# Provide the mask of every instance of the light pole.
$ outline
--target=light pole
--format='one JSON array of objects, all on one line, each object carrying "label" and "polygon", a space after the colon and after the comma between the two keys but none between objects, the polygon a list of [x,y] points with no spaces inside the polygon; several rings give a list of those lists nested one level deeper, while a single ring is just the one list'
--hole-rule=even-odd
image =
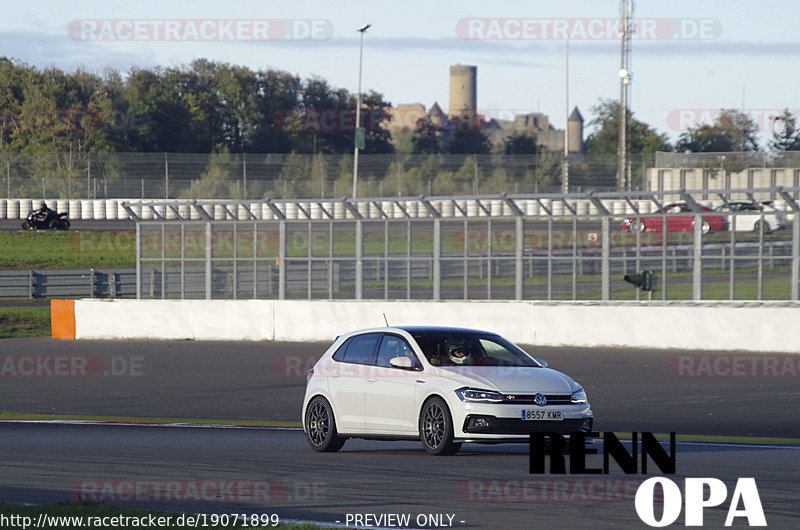
[{"label": "light pole", "polygon": [[562,193],[566,194],[569,193],[569,114],[569,37],[567,37],[566,46],[565,69],[565,114],[566,120],[564,132],[564,148],[563,153],[564,159],[562,169]]},{"label": "light pole", "polygon": [[365,24],[357,29],[360,34],[359,72],[358,79],[358,88],[355,125],[354,158],[353,179],[353,189],[352,194],[353,198],[357,198],[358,174],[358,161],[359,149],[364,147],[365,141],[365,130],[361,127],[360,120],[360,110],[362,102],[362,95],[361,91],[362,77],[363,50],[364,34],[371,24]]},{"label": "light pole", "polygon": [[631,77],[630,57],[631,51],[631,38],[634,31],[633,16],[634,9],[633,0],[621,0],[620,9],[621,65],[618,73],[620,78],[620,110],[618,140],[617,187],[625,191],[629,191],[631,186],[631,169],[628,157],[628,140],[627,136],[629,123],[628,101],[629,97]]}]

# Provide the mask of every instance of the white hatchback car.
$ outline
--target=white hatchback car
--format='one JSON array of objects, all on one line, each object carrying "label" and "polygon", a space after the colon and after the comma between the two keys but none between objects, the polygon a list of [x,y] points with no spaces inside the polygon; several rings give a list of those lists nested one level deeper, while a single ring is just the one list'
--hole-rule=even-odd
[{"label": "white hatchback car", "polygon": [[497,334],[460,328],[402,326],[362,330],[339,336],[308,373],[303,409],[303,427],[311,447],[317,451],[338,451],[348,438],[383,439],[419,439],[428,453],[440,455],[456,453],[463,442],[491,443],[528,440],[530,432],[591,432],[593,415],[584,390],[570,377],[552,369]]},{"label": "white hatchback car", "polygon": [[716,211],[727,215],[727,223],[730,230],[735,231],[748,231],[759,232],[763,224],[764,233],[768,233],[786,228],[784,213],[775,208],[772,201],[755,202],[748,200],[732,200],[716,208]]}]

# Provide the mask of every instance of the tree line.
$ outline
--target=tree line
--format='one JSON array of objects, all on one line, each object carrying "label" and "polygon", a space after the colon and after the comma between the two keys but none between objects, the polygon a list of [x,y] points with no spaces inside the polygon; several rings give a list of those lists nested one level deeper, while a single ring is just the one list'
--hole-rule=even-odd
[{"label": "tree line", "polygon": [[[177,67],[134,68],[124,74],[111,68],[97,74],[80,68],[70,72],[54,67],[39,69],[12,58],[0,58],[0,151],[34,156],[23,172],[34,179],[77,179],[87,172],[107,178],[122,178],[111,162],[88,169],[81,154],[122,153],[184,153],[225,154],[268,153],[333,155],[353,153],[356,95],[316,77],[304,78],[281,70],[259,69],[202,59]],[[391,105],[380,93],[370,91],[363,95],[362,123],[366,128],[365,154],[411,153],[425,155],[536,155],[536,162],[501,173],[477,171],[471,161],[445,175],[433,159],[415,168],[393,167],[391,171],[374,177],[409,182],[417,177],[423,182],[452,179],[458,189],[477,186],[477,180],[496,181],[498,186],[526,183],[546,187],[558,187],[561,157],[538,146],[534,133],[517,132],[499,145],[491,145],[480,120],[467,120],[455,130],[444,130],[429,118],[420,119],[411,129],[392,133],[385,127]],[[699,124],[683,132],[675,143],[629,111],[629,153],[646,155],[658,151],[697,152],[759,151],[758,128],[750,116],[735,109],[722,109],[712,124]],[[571,171],[583,174],[584,182],[604,185],[615,170],[612,155],[616,155],[620,106],[617,100],[602,99],[590,109],[589,134],[586,139],[586,154],[609,156],[602,164],[571,164]],[[787,109],[774,123],[780,122],[766,148],[779,151],[800,150],[800,135],[794,115]],[[341,168],[303,167],[297,159],[291,158],[281,177],[290,183],[309,178],[306,173],[344,180],[348,172],[345,160]],[[204,176],[210,189],[233,172],[224,158],[210,157]],[[634,160],[634,177],[641,178],[640,158]]]}]

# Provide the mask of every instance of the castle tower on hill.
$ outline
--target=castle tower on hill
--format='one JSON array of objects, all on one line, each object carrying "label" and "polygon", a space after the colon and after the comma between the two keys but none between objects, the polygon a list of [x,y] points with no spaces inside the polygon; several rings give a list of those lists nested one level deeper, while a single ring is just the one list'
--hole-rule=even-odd
[{"label": "castle tower on hill", "polygon": [[583,128],[584,120],[576,105],[568,119],[567,127],[568,145],[569,152],[583,153],[585,148],[583,141]]},{"label": "castle tower on hill", "polygon": [[[442,136],[446,138],[460,130],[475,128],[483,131],[493,145],[498,146],[515,134],[535,134],[537,143],[543,149],[564,152],[565,131],[552,126],[547,115],[538,112],[521,114],[505,117],[486,115],[478,114],[477,97],[477,66],[456,64],[450,66],[450,92],[449,111],[445,113],[438,103],[434,103],[427,111],[422,103],[401,104],[389,110],[390,118],[383,124],[390,132],[413,131],[420,119],[427,118],[436,126],[440,128]],[[568,118],[567,125],[568,149],[570,153],[583,153],[585,149],[583,134],[584,119],[576,106]]]},{"label": "castle tower on hill", "polygon": [[449,102],[450,106],[449,111],[449,115],[457,115],[466,110],[473,112],[477,112],[477,66],[463,65],[450,65],[450,91]]}]

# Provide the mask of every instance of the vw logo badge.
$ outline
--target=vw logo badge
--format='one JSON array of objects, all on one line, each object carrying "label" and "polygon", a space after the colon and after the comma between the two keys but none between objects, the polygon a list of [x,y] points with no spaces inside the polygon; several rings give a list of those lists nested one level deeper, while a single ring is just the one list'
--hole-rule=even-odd
[{"label": "vw logo badge", "polygon": [[540,393],[539,393],[534,396],[534,400],[535,404],[541,407],[546,405],[547,401],[546,396]]}]

